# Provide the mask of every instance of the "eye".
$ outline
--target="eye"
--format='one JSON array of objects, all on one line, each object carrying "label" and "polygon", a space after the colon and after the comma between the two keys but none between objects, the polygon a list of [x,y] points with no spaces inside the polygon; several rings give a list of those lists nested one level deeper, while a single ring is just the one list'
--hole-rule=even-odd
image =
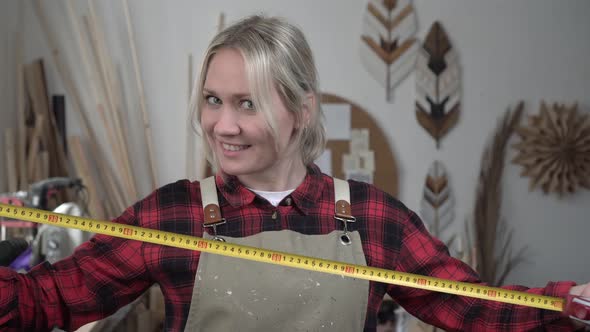
[{"label": "eye", "polygon": [[222,100],[217,97],[212,95],[207,95],[205,98],[207,103],[211,105],[218,105],[222,104]]},{"label": "eye", "polygon": [[254,105],[252,101],[250,100],[242,100],[240,103],[240,107],[247,110],[254,110]]}]

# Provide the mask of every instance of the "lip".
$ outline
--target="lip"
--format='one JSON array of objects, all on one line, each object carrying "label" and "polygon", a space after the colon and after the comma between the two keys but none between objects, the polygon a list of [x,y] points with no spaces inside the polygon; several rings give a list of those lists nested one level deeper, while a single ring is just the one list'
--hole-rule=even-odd
[{"label": "lip", "polygon": [[[234,157],[238,156],[242,153],[250,148],[252,146],[245,144],[239,144],[224,142],[218,142],[218,149],[222,152],[224,156],[229,157]],[[226,149],[224,145],[241,146],[245,146],[245,148],[237,150],[232,150]]]}]

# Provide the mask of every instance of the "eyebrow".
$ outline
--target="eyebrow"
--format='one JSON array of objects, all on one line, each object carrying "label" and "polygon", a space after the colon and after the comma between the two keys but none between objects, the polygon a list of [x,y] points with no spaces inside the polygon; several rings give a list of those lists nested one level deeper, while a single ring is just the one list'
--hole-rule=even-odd
[{"label": "eyebrow", "polygon": [[[233,94],[230,96],[234,99],[240,99],[246,97],[251,97],[251,93],[235,93],[237,94]],[[203,93],[218,96],[220,95],[212,89],[204,88],[203,89]]]}]

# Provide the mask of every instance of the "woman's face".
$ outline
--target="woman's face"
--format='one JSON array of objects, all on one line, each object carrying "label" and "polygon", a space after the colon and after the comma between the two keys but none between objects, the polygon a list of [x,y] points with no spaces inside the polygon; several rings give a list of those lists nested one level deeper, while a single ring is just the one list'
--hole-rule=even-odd
[{"label": "woman's face", "polygon": [[293,141],[295,126],[295,118],[293,114],[288,112],[274,86],[271,91],[273,112],[278,126],[278,152],[274,140],[266,123],[264,116],[253,103],[246,74],[244,59],[239,51],[229,48],[221,50],[214,55],[210,61],[204,85],[204,103],[201,114],[201,124],[210,146],[218,161],[220,169],[227,174],[244,178],[256,179],[257,176],[282,176],[284,171],[288,171],[290,163],[301,158],[294,146]]}]

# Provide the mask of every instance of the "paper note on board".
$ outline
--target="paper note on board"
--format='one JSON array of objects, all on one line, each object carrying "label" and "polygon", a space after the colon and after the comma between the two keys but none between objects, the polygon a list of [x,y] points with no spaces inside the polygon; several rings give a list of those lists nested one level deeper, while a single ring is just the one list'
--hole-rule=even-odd
[{"label": "paper note on board", "polygon": [[350,140],[351,136],[351,108],[349,104],[321,104],[325,115],[326,135],[328,140]]}]

